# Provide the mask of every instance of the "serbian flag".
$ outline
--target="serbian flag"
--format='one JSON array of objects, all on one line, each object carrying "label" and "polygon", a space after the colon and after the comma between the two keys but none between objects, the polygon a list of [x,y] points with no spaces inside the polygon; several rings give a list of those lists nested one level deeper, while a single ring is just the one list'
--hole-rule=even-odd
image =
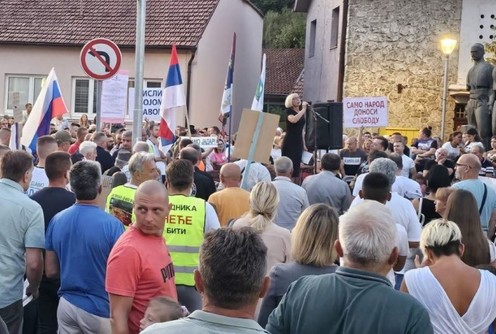
[{"label": "serbian flag", "polygon": [[68,112],[68,109],[63,98],[54,68],[52,68],[38,96],[30,114],[27,119],[22,131],[21,144],[30,148],[32,152],[36,152],[36,145],[38,137],[49,134],[50,130],[50,123],[52,119],[63,115]]},{"label": "serbian flag", "polygon": [[224,127],[226,123],[226,119],[231,115],[232,107],[233,82],[234,76],[235,51],[236,47],[236,35],[234,32],[230,60],[229,58],[229,62],[222,99],[219,119]]},{"label": "serbian flag", "polygon": [[160,110],[161,119],[160,128],[160,134],[162,151],[167,152],[171,147],[174,142],[175,137],[174,132],[176,125],[176,114],[186,105],[180,68],[178,61],[176,46],[173,44],[170,64],[162,96],[162,100]]}]

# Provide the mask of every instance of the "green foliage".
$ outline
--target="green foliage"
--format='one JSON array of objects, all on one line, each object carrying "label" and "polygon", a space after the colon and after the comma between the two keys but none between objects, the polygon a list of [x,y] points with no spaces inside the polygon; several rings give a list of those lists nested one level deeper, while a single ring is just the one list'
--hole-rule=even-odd
[{"label": "green foliage", "polygon": [[[488,61],[496,65],[496,38],[493,38],[493,41],[489,43],[485,43],[486,59]],[[494,35],[496,36],[496,25],[495,23],[495,27],[491,29],[493,29],[495,33]]]},{"label": "green foliage", "polygon": [[290,8],[285,8],[280,12],[269,11],[265,16],[264,23],[264,34],[263,38],[264,48],[305,48],[305,42],[306,18],[305,14],[299,13],[294,13]]},{"label": "green foliage", "polygon": [[265,14],[270,11],[274,11],[278,12],[282,10],[284,8],[288,8],[293,4],[293,0],[250,0]]},{"label": "green foliage", "polygon": [[266,112],[273,114],[279,115],[280,116],[279,125],[282,129],[286,128],[287,117],[285,111],[285,107],[282,105],[271,104],[267,104],[265,105],[266,109]]}]

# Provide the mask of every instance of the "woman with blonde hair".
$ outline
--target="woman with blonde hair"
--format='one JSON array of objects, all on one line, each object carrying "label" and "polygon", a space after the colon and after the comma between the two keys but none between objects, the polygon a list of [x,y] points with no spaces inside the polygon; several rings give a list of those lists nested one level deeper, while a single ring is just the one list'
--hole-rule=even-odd
[{"label": "woman with blonde hair", "polygon": [[242,227],[249,226],[259,233],[268,249],[267,252],[267,274],[274,264],[288,262],[290,258],[290,231],[273,223],[279,202],[279,198],[277,190],[271,182],[264,181],[256,184],[251,191],[249,200],[250,204],[250,209],[245,216],[235,221],[232,227],[237,230]]},{"label": "woman with blonde hair", "polygon": [[285,103],[287,119],[286,126],[286,134],[281,145],[281,155],[286,156],[292,160],[293,164],[293,172],[292,176],[294,181],[299,181],[301,160],[302,153],[306,148],[304,138],[305,115],[308,103],[306,102],[302,102],[298,94],[291,94],[286,97]]},{"label": "woman with blonde hair", "polygon": [[475,267],[479,265],[485,265],[496,261],[496,249],[494,244],[484,234],[481,227],[480,217],[476,200],[472,193],[468,191],[460,189],[456,189],[449,195],[446,206],[445,218],[456,223],[460,230],[465,247],[465,251],[461,257],[462,261],[466,264]]},{"label": "woman with blonde hair", "polygon": [[485,333],[496,317],[496,276],[486,270],[479,270],[464,263],[461,258],[466,248],[462,242],[462,233],[455,222],[438,219],[425,226],[421,234],[420,247],[424,255],[424,262],[427,266],[406,272],[400,291],[408,293],[414,297],[426,308],[429,313],[434,333]]},{"label": "woman with blonde hair", "polygon": [[302,276],[326,274],[335,272],[337,266],[333,263],[337,260],[337,255],[334,247],[334,243],[338,237],[338,227],[339,219],[337,211],[333,208],[325,204],[314,204],[303,211],[298,220],[291,234],[292,254],[293,261],[288,263],[275,265],[270,272],[271,285],[267,294],[264,298],[258,320],[259,324],[263,327],[267,324],[268,316],[278,305],[290,284]]},{"label": "woman with blonde hair", "polygon": [[455,189],[456,188],[448,187],[442,187],[444,188],[439,188],[436,192],[434,203],[436,210],[436,211],[441,217],[445,217],[444,215],[446,212],[446,203],[448,202],[448,198]]}]

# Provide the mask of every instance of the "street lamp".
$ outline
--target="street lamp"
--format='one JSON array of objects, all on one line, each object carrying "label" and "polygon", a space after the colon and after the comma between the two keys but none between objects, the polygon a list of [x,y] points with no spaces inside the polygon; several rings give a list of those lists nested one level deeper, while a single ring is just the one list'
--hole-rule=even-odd
[{"label": "street lamp", "polygon": [[444,60],[444,87],[442,103],[442,112],[441,137],[444,141],[445,129],[446,107],[447,103],[448,87],[448,74],[449,56],[454,50],[456,46],[457,42],[455,39],[446,38],[446,39],[441,40],[441,49],[444,55],[445,55]]}]

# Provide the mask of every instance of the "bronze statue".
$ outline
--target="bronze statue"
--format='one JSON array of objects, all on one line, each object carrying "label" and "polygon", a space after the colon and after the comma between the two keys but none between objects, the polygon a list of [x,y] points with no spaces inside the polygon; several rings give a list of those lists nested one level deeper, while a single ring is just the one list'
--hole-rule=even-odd
[{"label": "bronze statue", "polygon": [[469,71],[467,77],[467,88],[470,92],[470,98],[467,104],[466,111],[468,123],[475,126],[483,140],[483,144],[488,148],[492,134],[496,134],[496,116],[492,111],[492,107],[494,103],[493,76],[493,66],[484,60],[484,45],[477,43],[471,47],[471,56],[475,63]]}]

